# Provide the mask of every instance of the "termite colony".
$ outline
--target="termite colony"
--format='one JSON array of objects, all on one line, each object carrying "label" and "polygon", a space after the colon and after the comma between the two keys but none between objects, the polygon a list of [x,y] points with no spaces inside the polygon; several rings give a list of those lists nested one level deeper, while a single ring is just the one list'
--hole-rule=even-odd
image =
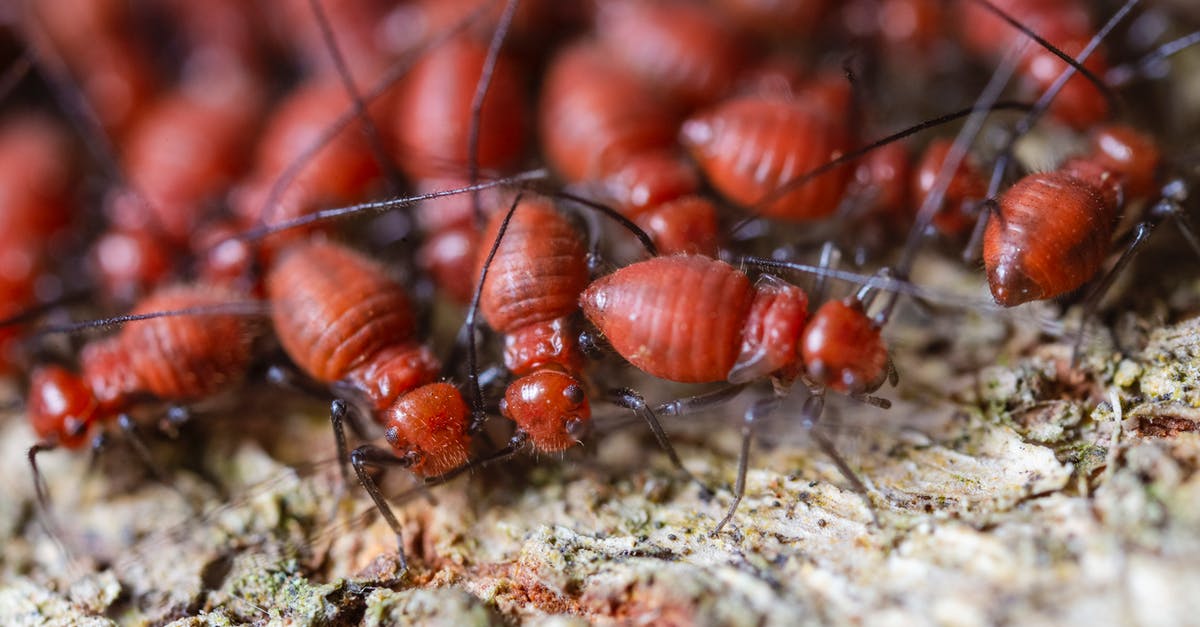
[{"label": "termite colony", "polygon": [[[1170,56],[1187,48],[1184,17],[1168,6],[1102,7],[1071,0],[660,1],[327,1],[50,0],[22,3],[3,14],[5,75],[0,105],[1,285],[0,367],[29,389],[23,404],[36,437],[28,449],[43,506],[52,509],[35,464],[50,448],[85,449],[115,423],[161,480],[171,479],[142,441],[152,425],[178,428],[188,406],[222,394],[233,412],[240,396],[301,392],[329,403],[343,482],[364,486],[397,535],[403,530],[371,468],[402,466],[426,486],[530,452],[548,458],[604,435],[599,417],[632,415],[648,426],[675,468],[713,496],[710,531],[736,526],[755,429],[768,414],[808,431],[857,492],[870,492],[818,423],[827,402],[889,406],[876,392],[898,380],[883,333],[909,300],[969,310],[976,305],[911,278],[917,256],[977,268],[1001,307],[1054,298],[1093,318],[1111,280],[1159,222],[1173,218],[1199,253],[1186,216],[1190,164],[1180,140],[1196,129],[1171,118]],[[693,477],[658,419],[716,407],[740,394],[747,398],[737,476],[715,471]],[[41,332],[67,312],[124,323],[110,339],[83,338],[76,355],[43,355]],[[1035,164],[1019,163],[1021,140],[1050,136],[1073,147]],[[654,380],[711,385],[674,402]],[[347,445],[344,422],[382,444]],[[465,332],[436,334],[466,318]],[[888,132],[928,122],[887,142]]]}]

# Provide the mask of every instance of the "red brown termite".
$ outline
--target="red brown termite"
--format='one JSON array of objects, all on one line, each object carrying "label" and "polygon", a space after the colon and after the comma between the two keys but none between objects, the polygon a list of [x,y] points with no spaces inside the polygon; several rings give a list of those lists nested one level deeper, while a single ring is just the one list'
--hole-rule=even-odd
[{"label": "red brown termite", "polygon": [[[438,381],[440,364],[429,348],[416,339],[416,315],[406,293],[379,264],[343,246],[334,243],[314,241],[291,246],[267,274],[267,291],[272,305],[275,330],[285,351],[303,372],[320,383],[330,385],[339,396],[331,405],[331,420],[335,430],[341,463],[349,460],[358,477],[397,536],[400,559],[404,561],[402,530],[379,488],[367,472],[368,467],[401,466],[418,476],[439,476],[467,463],[470,447],[468,408],[457,388]],[[390,449],[367,444],[347,454],[342,421],[354,417],[354,405],[360,402],[385,429]]]},{"label": "red brown termite", "polygon": [[[1089,155],[1070,159],[1055,171],[1026,175],[989,205],[992,210],[982,215],[984,259],[993,296],[1000,305],[1011,306],[1037,299],[1051,298],[1073,291],[1098,274],[1110,248],[1112,238],[1125,203],[1147,193],[1154,187],[1161,154],[1154,141],[1127,127],[1111,126],[1094,129]],[[1085,319],[1116,274],[1162,218],[1174,216],[1191,246],[1200,254],[1200,245],[1180,206],[1187,193],[1182,180],[1170,179],[1163,185],[1159,200],[1153,204],[1146,219],[1135,227],[1131,240],[1112,271],[1096,285],[1085,306]],[[1042,112],[1053,104],[1075,68],[1067,68],[1024,120],[1018,124],[1014,138],[1029,130]],[[1112,27],[1133,7],[1131,0],[1092,38],[1080,59],[1086,59]],[[1012,138],[994,169],[989,195],[995,195],[1008,164]],[[973,256],[973,247],[966,254]]]},{"label": "red brown termite", "polygon": [[[828,387],[881,406],[888,402],[868,396],[893,374],[877,323],[866,317],[861,298],[824,304],[809,318],[807,296],[801,289],[766,274],[754,285],[744,273],[723,262],[695,254],[655,258],[627,266],[592,283],[579,299],[584,311],[620,355],[646,373],[667,380],[697,383],[726,381],[735,385],[769,377],[786,387],[805,373],[816,391]],[[742,452],[733,503],[713,533],[719,532],[732,518],[744,492],[746,466],[755,423],[775,409],[780,399],[775,396],[755,402],[745,415]],[[817,436],[826,451],[861,492],[867,492],[827,439]],[[823,394],[817,391],[806,405],[803,421],[807,427],[815,424],[823,405]]]},{"label": "red brown termite", "polygon": [[[372,156],[362,135],[349,128],[342,128],[315,154],[305,155],[351,102],[342,86],[328,82],[310,82],[296,87],[289,96],[276,106],[259,142],[253,171],[232,197],[233,208],[243,224],[253,225],[307,214],[324,204],[345,204],[361,200],[380,173],[380,167]],[[295,161],[299,154],[307,157],[285,192],[271,204],[267,203],[277,181]]]},{"label": "red brown termite", "polygon": [[[477,82],[485,64],[488,48],[465,36],[458,36],[427,53],[415,66],[405,81],[392,118],[399,147],[398,159],[410,177],[417,180],[465,170],[468,164],[470,123]],[[475,148],[478,167],[501,171],[512,167],[524,153],[528,105],[525,101],[522,81],[511,61],[501,58],[495,67],[480,113],[478,142]]]},{"label": "red brown termite", "polygon": [[681,127],[680,140],[691,152],[708,180],[722,196],[742,206],[755,208],[759,215],[786,220],[808,220],[828,217],[835,212],[848,182],[850,171],[848,167],[838,167],[823,173],[804,186],[777,195],[765,204],[759,204],[790,180],[848,152],[851,147],[851,136],[845,120],[817,103],[807,100],[758,95],[733,98],[691,118]]},{"label": "red brown termite", "polygon": [[[946,237],[958,237],[969,231],[975,220],[974,207],[986,197],[987,181],[972,157],[968,155],[953,172],[942,196],[941,206],[937,208],[931,225]],[[935,140],[928,145],[913,176],[914,199],[913,208],[923,205],[936,185],[953,144],[952,140],[943,138]]]},{"label": "red brown termite", "polygon": [[613,202],[626,215],[648,231],[663,251],[716,253],[718,234],[716,207],[697,194],[700,182],[692,167],[677,154],[674,137],[678,119],[671,107],[632,77],[607,63],[598,47],[579,43],[560,52],[550,65],[541,98],[541,135],[546,158],[567,181],[593,186],[600,197]]},{"label": "red brown termite", "polygon": [[106,208],[111,228],[93,245],[93,265],[106,294],[120,301],[131,300],[165,280],[176,270],[177,249],[189,247],[196,232],[211,218],[222,196],[240,174],[261,109],[262,96],[248,77],[232,75],[220,79],[211,75],[178,86],[152,103],[129,130],[120,145],[122,171],[127,181],[110,192]]},{"label": "red brown termite", "polygon": [[[1112,247],[1112,239],[1125,204],[1144,198],[1152,191],[1161,155],[1153,139],[1125,126],[1109,126],[1094,130],[1089,154],[1068,160],[1058,170],[1025,176],[998,197],[994,213],[990,216],[983,240],[984,260],[993,297],[1003,306],[1013,306],[1033,300],[1052,298],[1073,291],[1097,275]],[[1184,220],[1180,204],[1187,195],[1182,180],[1167,180],[1159,200],[1150,208],[1147,219],[1136,226],[1134,236],[1123,255],[1124,260],[1143,242],[1158,221],[1170,215]],[[1180,222],[1198,255],[1200,248],[1186,222]]]},{"label": "red brown termite", "polygon": [[[581,380],[582,359],[576,341],[577,333],[569,317],[578,310],[577,298],[588,282],[587,248],[575,228],[548,202],[541,200],[522,200],[508,219],[504,239],[494,252],[480,250],[478,265],[490,264],[481,290],[479,308],[490,327],[505,335],[504,366],[518,379],[509,384],[500,412],[517,424],[520,434],[527,435],[532,446],[547,453],[571,448],[585,436],[590,426],[590,409]],[[496,213],[486,232],[485,241],[495,241],[507,214]]]},{"label": "red brown termite", "polygon": [[88,343],[81,352],[79,373],[57,365],[40,366],[32,372],[27,400],[27,414],[39,441],[29,449],[28,456],[40,502],[46,507],[47,498],[36,463],[37,454],[57,448],[79,449],[90,441],[98,445],[105,426],[115,420],[141,458],[159,479],[166,481],[136,433],[136,423],[130,412],[148,399],[173,404],[194,402],[226,391],[241,380],[249,364],[254,325],[246,313],[258,313],[259,308],[239,301],[233,292],[214,286],[196,284],[165,287],[143,299],[129,315],[71,327],[72,330],[127,322],[117,335]]}]

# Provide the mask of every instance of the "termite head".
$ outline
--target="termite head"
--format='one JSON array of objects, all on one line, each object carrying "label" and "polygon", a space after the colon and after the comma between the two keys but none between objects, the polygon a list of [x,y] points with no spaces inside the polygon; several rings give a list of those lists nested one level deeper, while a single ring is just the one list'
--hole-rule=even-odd
[{"label": "termite head", "polygon": [[872,392],[886,380],[888,372],[888,354],[878,326],[866,315],[861,303],[855,298],[825,302],[814,314],[804,332],[801,342],[801,353],[809,375],[814,381],[836,391],[857,394]]},{"label": "termite head", "polygon": [[470,441],[467,429],[468,407],[455,387],[446,383],[432,383],[418,388],[402,396],[387,410],[385,424],[387,442],[403,457],[414,460],[409,470],[420,476],[434,476],[444,474],[469,462]]},{"label": "termite head", "polygon": [[557,370],[543,369],[521,378],[509,385],[500,406],[501,413],[512,421],[528,435],[530,441],[537,450],[547,452],[563,451],[579,443],[590,433],[592,425],[589,404],[582,384],[572,376]]},{"label": "termite head", "polygon": [[90,427],[97,419],[98,402],[81,377],[62,367],[52,365],[37,368],[32,374],[28,398],[28,417],[38,437],[68,448],[80,448],[86,443]]}]

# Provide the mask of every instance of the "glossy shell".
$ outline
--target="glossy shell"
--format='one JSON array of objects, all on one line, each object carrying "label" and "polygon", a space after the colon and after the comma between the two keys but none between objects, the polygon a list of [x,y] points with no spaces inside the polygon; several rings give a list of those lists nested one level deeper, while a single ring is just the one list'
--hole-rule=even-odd
[{"label": "glossy shell", "polygon": [[835,211],[847,184],[850,171],[845,165],[822,174],[804,185],[776,197],[776,191],[793,179],[845,153],[849,148],[848,134],[841,124],[813,105],[778,98],[744,97],[728,101],[685,122],[681,131],[681,141],[692,153],[707,179],[725,197],[762,216],[792,220],[806,220],[827,217]]},{"label": "glossy shell", "polygon": [[384,348],[410,339],[415,331],[415,321],[410,301],[402,287],[390,278],[379,264],[341,245],[325,242],[313,242],[293,249],[270,272],[267,278],[267,291],[272,304],[272,315],[276,332],[285,350],[295,363],[313,378],[326,383],[340,380],[352,369],[372,357]]},{"label": "glossy shell", "polygon": [[1014,306],[1028,301],[1052,298],[1076,289],[1095,276],[1108,252],[1117,217],[1117,210],[1112,193],[1065,172],[1057,171],[1026,176],[1006,191],[999,200],[999,215],[992,215],[985,230],[983,253],[990,288],[997,303],[1006,306]]},{"label": "glossy shell", "polygon": [[[439,45],[418,62],[404,84],[393,115],[393,128],[399,143],[397,157],[407,175],[419,179],[464,171],[467,165],[471,106],[487,53],[485,45],[462,35]],[[479,129],[478,162],[481,168],[502,170],[515,164],[525,150],[529,105],[524,98],[524,87],[514,65],[502,57],[498,62],[483,104]]]},{"label": "glossy shell", "polygon": [[601,331],[620,355],[645,372],[664,379],[685,382],[712,382],[725,381],[739,353],[743,329],[754,295],[751,284],[745,275],[723,262],[696,255],[655,258],[627,266],[592,283],[579,299],[585,314]]},{"label": "glossy shell", "polygon": [[866,316],[857,300],[847,299],[839,301],[827,301],[812,316],[801,341],[801,354],[810,378],[839,392],[866,393],[879,387],[886,380],[888,355],[878,327]]},{"label": "glossy shell", "polygon": [[[533,323],[548,321],[571,314],[578,309],[578,298],[588,281],[585,244],[577,231],[549,202],[526,198],[514,213],[490,267],[481,298],[481,311],[491,327],[505,333]],[[494,215],[483,239],[489,246],[480,246],[478,263],[481,268],[506,212],[499,212]]]}]

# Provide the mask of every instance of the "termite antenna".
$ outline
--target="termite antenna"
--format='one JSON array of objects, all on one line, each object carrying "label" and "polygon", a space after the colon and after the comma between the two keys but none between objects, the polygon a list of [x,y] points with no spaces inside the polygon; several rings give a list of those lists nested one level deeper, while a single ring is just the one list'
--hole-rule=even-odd
[{"label": "termite antenna", "polygon": [[482,267],[464,323],[468,348],[467,356],[468,374],[468,385],[471,395],[471,409],[472,415],[468,429],[468,433],[475,433],[481,430],[487,419],[483,404],[483,396],[478,374],[476,327],[481,298],[488,272],[510,223],[524,193],[518,193],[500,224],[495,238]]},{"label": "termite antenna", "polygon": [[[380,214],[401,207],[409,206],[423,201],[505,186],[520,186],[528,182],[546,179],[549,175],[547,170],[542,168],[462,187],[411,196],[394,198],[323,210],[304,215],[269,226],[264,224],[234,236],[230,239],[245,241],[256,241],[275,233],[314,224],[359,216]],[[215,243],[214,248],[225,242]]]},{"label": "termite antenna", "polygon": [[376,161],[384,172],[392,192],[397,193],[402,189],[401,176],[393,160],[389,157],[376,124],[367,111],[365,102],[346,63],[327,15],[323,8],[321,0],[310,0],[309,4],[337,73],[352,104],[355,115],[359,120],[368,145]]},{"label": "termite antenna", "polygon": [[[1054,99],[1077,71],[1084,69],[1077,64],[1072,64],[1060,73],[1058,77],[1035,103],[1033,108],[1023,118],[1018,121],[997,158],[989,186],[987,198],[995,198],[1011,163],[1013,147],[1018,139],[1028,133],[1049,108]],[[1141,0],[1127,0],[1110,18],[1092,38],[1077,57],[1078,64],[1086,61],[1096,50],[1107,36],[1132,10]],[[981,2],[985,0],[974,0]]]},{"label": "termite antenna", "polygon": [[538,191],[544,195],[578,204],[607,216],[634,235],[650,256],[658,256],[658,250],[652,239],[641,227],[621,213],[609,206],[568,192],[557,190]]},{"label": "termite antenna", "polygon": [[[479,161],[479,148],[482,120],[482,109],[492,81],[502,48],[505,42],[520,0],[507,0],[503,11],[493,32],[476,87],[470,107],[468,131],[467,165],[468,173],[468,183],[474,186],[478,181],[480,172]],[[479,190],[471,191],[471,200],[474,217],[477,226],[482,227],[485,220],[482,208]]]},{"label": "termite antenna", "polygon": [[[331,124],[285,168],[271,186],[258,213],[259,217],[257,229],[268,225],[282,197],[313,157],[323,150],[351,123],[360,116],[353,105],[349,110],[345,111]],[[424,54],[456,36],[484,15],[489,7],[485,5],[475,10],[449,28],[397,60],[385,74],[361,99],[364,104],[373,102],[386,93],[415,66]]]},{"label": "termite antenna", "polygon": [[[1104,97],[1112,110],[1117,110],[1121,108],[1119,100],[1108,85],[1083,65],[1088,54],[1081,54],[1079,58],[1073,58],[1040,36],[1031,29],[988,0],[971,0],[995,15],[1033,40],[1040,46],[1060,59],[1070,66],[1071,73],[1078,72],[1096,87]],[[1134,0],[1127,5],[1130,9],[1140,0]]]},{"label": "termite antenna", "polygon": [[70,324],[45,327],[37,330],[32,334],[34,338],[55,334],[74,334],[93,329],[117,327],[132,322],[162,318],[193,316],[235,315],[248,316],[264,316],[270,314],[270,304],[262,301],[245,301],[202,306],[140,314],[129,314],[85,321]]},{"label": "termite antenna", "polygon": [[839,269],[780,260],[750,256],[742,256],[735,259],[739,264],[768,272],[790,271],[838,280],[868,288],[904,295],[945,306],[974,310],[997,312],[1008,311],[989,300],[972,299],[915,284],[896,276],[885,274],[866,275]]}]

